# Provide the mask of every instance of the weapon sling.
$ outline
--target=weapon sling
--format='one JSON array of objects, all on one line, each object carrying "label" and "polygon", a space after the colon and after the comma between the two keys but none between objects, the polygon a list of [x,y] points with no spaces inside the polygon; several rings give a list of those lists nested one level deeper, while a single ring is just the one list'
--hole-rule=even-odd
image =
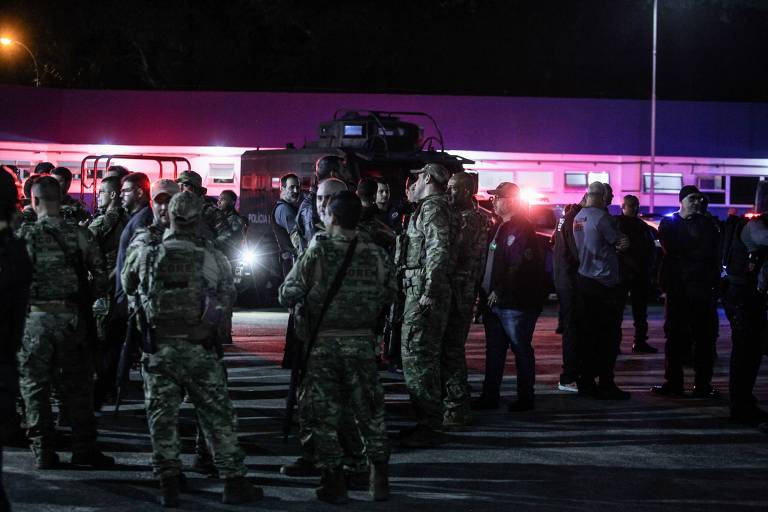
[{"label": "weapon sling", "polygon": [[284,436],[284,441],[286,441],[289,433],[292,420],[293,410],[296,399],[297,388],[303,379],[311,351],[319,333],[320,327],[324,316],[330,304],[340,288],[344,277],[350,264],[355,251],[358,239],[354,238],[350,243],[341,266],[337,272],[331,285],[328,290],[322,307],[311,331],[310,337],[307,343],[306,352],[300,366],[292,372],[290,387],[286,405],[286,417],[283,430]]}]

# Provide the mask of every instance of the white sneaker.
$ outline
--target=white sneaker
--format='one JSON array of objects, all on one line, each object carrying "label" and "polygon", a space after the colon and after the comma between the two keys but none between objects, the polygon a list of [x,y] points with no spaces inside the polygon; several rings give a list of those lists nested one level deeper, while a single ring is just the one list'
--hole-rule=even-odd
[{"label": "white sneaker", "polygon": [[569,383],[565,384],[558,382],[557,390],[565,392],[571,392],[575,393],[578,392],[578,388],[576,382]]}]

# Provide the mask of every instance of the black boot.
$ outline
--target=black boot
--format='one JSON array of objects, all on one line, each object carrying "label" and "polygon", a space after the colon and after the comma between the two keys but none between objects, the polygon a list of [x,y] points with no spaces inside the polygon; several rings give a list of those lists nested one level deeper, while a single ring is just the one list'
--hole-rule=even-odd
[{"label": "black boot", "polygon": [[316,495],[319,500],[333,504],[344,504],[348,502],[347,491],[343,471],[341,467],[327,467],[323,469],[320,482],[320,487],[316,489]]},{"label": "black boot", "polygon": [[253,485],[243,476],[226,479],[222,497],[223,504],[240,504],[255,501],[263,497],[263,492],[262,488]]},{"label": "black boot", "polygon": [[161,494],[159,497],[159,502],[162,507],[169,508],[177,508],[179,505],[179,477],[175,475],[169,477],[161,478],[160,483]]},{"label": "black boot", "polygon": [[91,449],[93,450],[83,452],[79,451],[73,453],[71,460],[71,464],[78,465],[90,466],[96,469],[109,469],[115,466],[115,460],[113,457],[106,455],[97,449]]},{"label": "black boot", "polygon": [[294,477],[318,476],[321,474],[313,462],[304,456],[299,456],[294,462],[283,465],[280,469],[280,473],[286,476]]},{"label": "black boot", "polygon": [[384,461],[379,463],[375,463],[371,465],[369,487],[369,494],[374,501],[383,501],[388,499],[390,492],[388,474],[388,461]]}]

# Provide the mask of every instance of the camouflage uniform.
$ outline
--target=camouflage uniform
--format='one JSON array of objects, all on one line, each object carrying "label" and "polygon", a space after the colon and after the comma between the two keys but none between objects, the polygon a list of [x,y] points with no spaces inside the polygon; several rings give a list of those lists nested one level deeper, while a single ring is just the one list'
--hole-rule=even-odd
[{"label": "camouflage uniform", "polygon": [[[115,282],[114,277],[120,236],[129,219],[127,211],[121,207],[117,207],[105,211],[97,216],[88,224],[88,228],[94,236],[105,258],[106,268],[112,286]],[[108,316],[112,303],[113,290],[110,290],[107,300],[98,310],[94,310],[96,325],[100,340],[106,339],[106,325]]]},{"label": "camouflage uniform", "polygon": [[215,229],[216,233],[215,244],[216,248],[223,252],[231,262],[236,258],[244,240],[245,231],[247,227],[247,220],[233,208],[225,210],[218,210],[217,223]]},{"label": "camouflage uniform", "polygon": [[[244,241],[245,231],[247,224],[246,219],[240,215],[233,207],[226,210],[217,210],[217,223],[215,227],[216,237],[214,243],[217,249],[223,252],[230,262],[230,264],[236,259]],[[222,330],[223,342],[227,344],[232,344],[232,310],[230,309],[222,324]]]},{"label": "camouflage uniform", "polygon": [[454,212],[454,216],[459,222],[457,239],[451,250],[456,259],[451,279],[451,304],[443,344],[441,367],[441,376],[445,392],[444,407],[444,424],[464,424],[468,419],[470,397],[467,391],[467,370],[465,350],[465,342],[470,329],[478,286],[485,259],[487,219],[473,205],[464,210]]},{"label": "camouflage uniform", "polygon": [[31,205],[26,205],[23,209],[21,213],[21,223],[24,224],[29,223],[33,223],[37,221],[37,215],[35,211]]},{"label": "camouflage uniform", "polygon": [[25,403],[29,439],[37,456],[54,451],[54,431],[50,399],[51,387],[55,382],[67,407],[73,429],[73,454],[85,454],[94,452],[97,433],[93,405],[93,386],[90,348],[87,344],[86,324],[78,308],[79,286],[73,263],[66,258],[51,232],[57,232],[72,254],[81,254],[80,259],[91,275],[94,295],[103,297],[108,285],[103,256],[88,229],[63,222],[60,218],[43,217],[35,223],[23,225],[18,232],[19,237],[26,241],[29,254],[33,262],[34,270],[30,299],[30,311],[27,318],[22,347],[18,355],[21,393]]},{"label": "camouflage uniform", "polygon": [[74,199],[70,195],[65,194],[62,200],[60,210],[60,216],[67,223],[79,225],[88,222],[92,216],[87,211],[82,203]]},{"label": "camouflage uniform", "polygon": [[[384,418],[384,393],[378,378],[373,345],[373,330],[378,316],[395,294],[394,270],[386,253],[373,243],[359,239],[354,257],[338,292],[326,311],[319,333],[309,357],[299,397],[300,407],[309,411],[310,425],[318,467],[340,467],[343,463],[344,454],[337,434],[346,408],[350,406],[364,444],[365,454],[372,464],[386,460],[388,456]],[[310,246],[288,275],[279,290],[280,302],[287,307],[304,301],[308,319],[318,314],[331,283],[343,261],[350,240],[340,235],[329,236],[317,235]]]},{"label": "camouflage uniform", "polygon": [[[454,215],[444,194],[433,194],[420,201],[409,223],[406,238],[402,239],[407,245],[398,250],[404,251],[405,267],[402,272],[405,298],[402,334],[402,363],[406,386],[419,424],[432,429],[440,429],[443,420],[441,375],[440,371],[443,334],[446,328],[451,301],[451,290],[449,279],[452,263],[450,243]],[[432,298],[432,306],[427,311],[418,303],[422,295]]]},{"label": "camouflage uniform", "polygon": [[[229,398],[225,371],[211,342],[213,329],[203,318],[201,294],[216,295],[216,313],[221,314],[230,306],[235,293],[230,266],[224,255],[194,234],[183,234],[166,231],[161,244],[139,247],[136,239],[121,276],[126,293],[138,296],[153,332],[155,352],[142,355],[145,403],[153,449],[154,472],[162,479],[179,475],[182,466],[179,456],[180,443],[177,424],[180,405],[186,390],[193,403],[208,444],[213,447],[214,459],[220,475],[228,479],[245,475],[244,454],[237,439],[235,411]],[[145,237],[153,237],[152,230],[147,230]],[[170,204],[172,209],[177,195]]]}]

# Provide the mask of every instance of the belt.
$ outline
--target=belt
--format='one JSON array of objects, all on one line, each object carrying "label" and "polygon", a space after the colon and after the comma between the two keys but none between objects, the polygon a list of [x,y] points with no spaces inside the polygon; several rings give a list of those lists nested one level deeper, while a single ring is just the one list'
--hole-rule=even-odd
[{"label": "belt", "polygon": [[30,311],[33,312],[62,313],[76,313],[78,308],[76,304],[65,302],[51,301],[53,302],[43,302],[32,304],[30,306]]}]

